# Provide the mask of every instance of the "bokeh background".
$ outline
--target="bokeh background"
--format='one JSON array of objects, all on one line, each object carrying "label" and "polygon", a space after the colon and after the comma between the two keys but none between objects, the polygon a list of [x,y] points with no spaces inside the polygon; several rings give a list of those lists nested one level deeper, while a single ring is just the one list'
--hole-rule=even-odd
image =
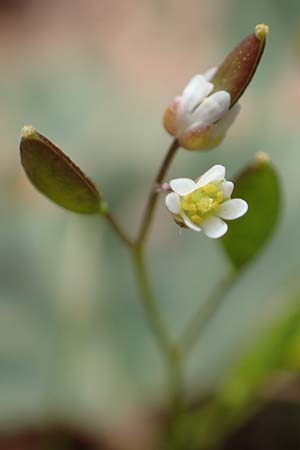
[{"label": "bokeh background", "polygon": [[[0,194],[0,430],[54,421],[92,427],[109,427],[127,415],[159,402],[163,391],[163,368],[155,344],[144,322],[128,254],[99,218],[83,217],[64,211],[37,193],[26,178],[20,165],[18,149],[21,126],[30,124],[56,143],[92,177],[125,227],[136,231],[150,183],[170,140],[162,126],[162,113],[173,96],[179,93],[193,75],[221,62],[226,54],[259,23],[268,23],[270,30],[266,51],[256,76],[242,99],[242,112],[223,145],[215,151],[203,154],[180,151],[169,176],[197,177],[215,162],[226,165],[230,177],[253,159],[257,151],[267,151],[280,175],[283,192],[282,217],[272,241],[231,292],[191,357],[186,375],[191,391],[209,391],[244,350],[249,341],[286,306],[299,281],[299,255],[300,73],[300,5],[298,0],[273,0],[245,2],[237,0],[113,0],[0,0],[0,131],[1,139]],[[228,269],[228,263],[218,242],[187,232],[180,235],[161,202],[152,231],[149,247],[151,274],[164,318],[175,335]]]}]

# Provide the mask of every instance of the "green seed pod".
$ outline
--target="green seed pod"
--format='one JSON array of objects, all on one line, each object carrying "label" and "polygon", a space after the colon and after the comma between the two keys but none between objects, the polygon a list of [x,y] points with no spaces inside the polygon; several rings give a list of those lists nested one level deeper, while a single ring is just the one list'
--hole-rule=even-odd
[{"label": "green seed pod", "polygon": [[71,211],[86,214],[92,214],[99,213],[101,208],[101,198],[100,194],[92,181],[86,177],[79,167],[72,161],[55,145],[46,138],[40,134],[31,126],[25,126],[22,131],[22,136],[20,145],[21,161],[25,171],[32,184],[42,193],[47,197],[59,205]]},{"label": "green seed pod", "polygon": [[223,63],[219,66],[217,71],[211,81],[214,85],[214,91],[225,90],[231,95],[231,107],[238,101],[250,82],[257,68],[263,53],[265,47],[266,39],[268,32],[268,25],[261,24],[256,26],[255,32],[249,35],[238,44],[226,58]]}]

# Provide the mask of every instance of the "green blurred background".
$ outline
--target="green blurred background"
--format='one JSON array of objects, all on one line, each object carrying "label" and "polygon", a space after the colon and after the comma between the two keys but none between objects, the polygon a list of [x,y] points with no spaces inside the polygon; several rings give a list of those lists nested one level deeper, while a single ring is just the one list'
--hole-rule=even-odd
[{"label": "green blurred background", "polygon": [[[196,177],[216,162],[227,166],[229,178],[255,157],[257,151],[268,152],[282,179],[283,205],[281,221],[272,242],[244,274],[225,302],[189,361],[187,375],[191,390],[210,390],[243,351],[248,342],[284,307],[299,282],[299,209],[300,19],[299,0],[274,0],[245,2],[240,0],[56,0],[50,1],[0,1],[0,130],[1,136],[0,193],[1,217],[0,228],[0,428],[58,421],[91,425],[110,424],[128,413],[158,403],[163,391],[163,368],[155,344],[145,324],[128,255],[101,219],[77,216],[54,205],[34,190],[22,171],[18,151],[20,128],[29,123],[56,143],[92,177],[125,227],[136,231],[151,180],[171,139],[161,126],[162,113],[173,96],[179,93],[193,75],[219,63],[230,50],[260,22],[271,26],[266,51],[256,76],[241,101],[243,111],[220,149],[204,154],[180,151],[169,176]],[[162,314],[175,335],[229,268],[219,243],[186,231],[182,237],[161,202],[152,231],[149,252],[151,271]]]}]

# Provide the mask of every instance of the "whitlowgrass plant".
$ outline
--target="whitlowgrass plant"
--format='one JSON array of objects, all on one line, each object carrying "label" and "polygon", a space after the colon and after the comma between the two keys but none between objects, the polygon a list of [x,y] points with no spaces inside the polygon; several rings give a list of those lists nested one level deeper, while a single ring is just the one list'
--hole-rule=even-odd
[{"label": "whitlowgrass plant", "polygon": [[[243,269],[258,253],[267,241],[275,225],[278,215],[280,192],[277,176],[267,156],[262,153],[236,177],[234,183],[225,179],[225,166],[216,164],[196,180],[185,177],[171,180],[166,179],[167,172],[180,148],[201,153],[220,145],[241,109],[239,101],[254,74],[264,50],[268,27],[264,25],[258,25],[254,32],[241,41],[225,59],[221,65],[208,71],[204,75],[196,74],[188,83],[181,95],[175,97],[165,111],[163,121],[165,129],[173,138],[151,187],[140,226],[136,237],[132,239],[114,217],[103,195],[89,178],[60,149],[30,126],[25,126],[22,131],[21,148],[21,160],[26,173],[35,187],[54,202],[71,211],[83,214],[100,214],[131,254],[136,273],[136,278],[140,291],[140,299],[148,323],[165,363],[166,373],[166,415],[168,419],[162,448],[185,449],[191,434],[181,425],[188,410],[185,381],[183,376],[186,360],[218,306]],[[178,338],[174,339],[164,323],[152,291],[146,267],[145,250],[158,201],[162,196],[176,226],[195,233],[194,239],[198,239],[198,233],[202,231],[208,238],[219,239],[231,263],[231,269],[207,301],[192,318]],[[201,443],[195,442],[195,447],[199,448]],[[232,221],[228,227],[227,221]]]}]

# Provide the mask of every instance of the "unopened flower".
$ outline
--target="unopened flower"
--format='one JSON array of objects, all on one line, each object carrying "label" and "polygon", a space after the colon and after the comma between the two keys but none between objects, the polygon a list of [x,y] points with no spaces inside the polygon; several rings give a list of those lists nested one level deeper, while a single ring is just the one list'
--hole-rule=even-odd
[{"label": "unopened flower", "polygon": [[174,98],[164,114],[164,126],[167,131],[176,138],[181,146],[189,150],[208,150],[217,146],[223,139],[227,131],[235,119],[240,109],[237,103],[253,77],[260,61],[264,50],[268,31],[268,25],[260,24],[255,27],[255,31],[245,38],[229,53],[221,64],[216,68],[211,69],[203,75],[197,75],[192,78],[180,96]]},{"label": "unopened flower", "polygon": [[231,96],[226,90],[222,90],[212,93],[214,89],[214,84],[210,81],[216,72],[218,68],[213,68],[202,75],[195,75],[189,82],[180,96],[175,97],[167,109],[164,116],[164,126],[169,133],[178,139],[181,146],[190,150],[207,150],[215,147],[222,141],[228,129],[234,121],[241,107],[237,103],[230,110],[231,100]]},{"label": "unopened flower", "polygon": [[221,165],[215,165],[195,181],[187,178],[180,178],[171,180],[170,187],[173,191],[167,195],[165,200],[167,208],[173,215],[175,222],[182,227],[186,227],[199,232],[202,230],[209,238],[218,238],[224,235],[228,228],[227,223],[222,219],[229,220],[237,219],[246,213],[248,209],[248,205],[244,200],[236,198],[231,199],[231,195],[234,187],[233,183],[225,179],[225,168]]}]

